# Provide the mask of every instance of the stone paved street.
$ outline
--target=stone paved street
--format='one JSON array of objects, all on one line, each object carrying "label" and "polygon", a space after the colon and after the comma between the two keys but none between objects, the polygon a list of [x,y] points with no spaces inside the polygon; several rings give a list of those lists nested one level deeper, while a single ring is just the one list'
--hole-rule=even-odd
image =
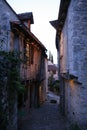
[{"label": "stone paved street", "polygon": [[[59,101],[59,97],[52,94],[53,93],[48,93],[48,97],[46,102],[44,104],[43,103],[41,107],[37,109],[33,109],[28,112],[30,113],[27,113],[25,118],[23,119],[21,119],[20,130],[68,130],[68,124],[66,120],[65,118],[64,120],[64,117],[60,115],[59,109],[58,106]],[[51,98],[52,99],[56,99],[57,101],[57,103],[50,103]]]}]

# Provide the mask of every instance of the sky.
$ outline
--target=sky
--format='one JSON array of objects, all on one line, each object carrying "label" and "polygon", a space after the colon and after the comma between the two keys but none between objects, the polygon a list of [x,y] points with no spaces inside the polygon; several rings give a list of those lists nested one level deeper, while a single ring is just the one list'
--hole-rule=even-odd
[{"label": "sky", "polygon": [[60,0],[7,0],[7,1],[11,6],[17,14],[20,13],[28,12],[32,12],[33,14],[34,24],[31,25],[31,31],[41,42],[46,48],[48,51],[47,50],[47,54],[49,57],[49,52],[50,50],[53,56],[54,63],[57,64],[57,52],[55,44],[56,30],[51,26],[52,25],[48,22],[51,21],[58,19],[58,15]]}]

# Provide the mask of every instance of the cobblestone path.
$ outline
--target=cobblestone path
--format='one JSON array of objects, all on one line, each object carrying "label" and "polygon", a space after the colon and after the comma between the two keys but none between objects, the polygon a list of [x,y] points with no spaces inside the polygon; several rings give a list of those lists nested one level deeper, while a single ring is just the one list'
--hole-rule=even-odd
[{"label": "cobblestone path", "polygon": [[52,95],[50,96],[48,96],[48,100],[43,104],[42,105],[40,108],[35,109],[31,109],[27,115],[26,118],[21,121],[20,130],[68,130],[68,124],[66,120],[65,118],[64,120],[64,117],[60,115],[59,109],[58,107],[58,103],[50,103],[50,101],[53,97]]}]

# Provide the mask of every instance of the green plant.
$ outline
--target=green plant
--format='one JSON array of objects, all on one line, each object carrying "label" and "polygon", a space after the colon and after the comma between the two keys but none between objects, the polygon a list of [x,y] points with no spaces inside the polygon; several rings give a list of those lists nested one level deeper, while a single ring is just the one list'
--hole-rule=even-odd
[{"label": "green plant", "polygon": [[[0,51],[0,129],[1,129],[5,130],[7,126],[7,123],[9,126],[9,116],[12,111],[14,106],[14,102],[16,101],[16,94],[23,93],[25,92],[25,87],[21,84],[20,75],[20,65],[21,61],[19,55],[19,53],[15,52],[10,52]],[[6,96],[6,97],[3,96],[7,95]]]},{"label": "green plant", "polygon": [[59,81],[57,80],[55,81],[53,86],[56,91],[59,91]]},{"label": "green plant", "polygon": [[56,94],[59,94],[60,93],[59,84],[59,80],[55,80],[53,77],[53,75],[51,75],[48,80],[48,85],[50,90],[54,92],[56,92]]},{"label": "green plant", "polygon": [[[1,71],[0,79],[5,79],[3,78],[7,77],[7,83],[10,90],[14,90],[20,93],[20,92],[24,92],[25,91],[25,87],[21,84],[20,77],[20,70],[19,69],[21,68],[19,68],[21,61],[19,55],[19,53],[12,51],[14,52],[8,52],[0,51],[0,56],[2,60],[0,62],[0,73]],[[1,82],[0,82],[1,85],[3,83]]]},{"label": "green plant", "polygon": [[57,103],[57,100],[52,99],[51,98],[50,103]]},{"label": "green plant", "polygon": [[70,125],[70,130],[80,130],[80,129],[77,123],[74,123]]},{"label": "green plant", "polygon": [[7,121],[6,113],[4,112],[1,104],[0,105],[0,129],[5,130],[6,130],[6,126],[8,122]]},{"label": "green plant", "polygon": [[50,90],[53,91],[53,86],[55,79],[54,81],[53,75],[51,75],[48,80],[48,85]]}]

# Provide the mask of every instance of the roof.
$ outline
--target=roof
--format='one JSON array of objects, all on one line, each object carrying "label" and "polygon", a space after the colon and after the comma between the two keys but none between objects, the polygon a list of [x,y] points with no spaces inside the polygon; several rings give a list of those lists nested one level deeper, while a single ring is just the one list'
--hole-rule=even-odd
[{"label": "roof", "polygon": [[[11,25],[13,29],[15,27],[22,30],[23,32],[26,33],[26,35],[30,36],[34,41],[36,41],[38,45],[41,47],[44,51],[47,51],[47,49],[45,48],[45,46],[43,45],[33,33],[30,32],[29,29],[22,23],[21,16],[24,18],[25,17],[27,18],[30,17],[31,21],[33,23],[33,15],[32,15],[32,12],[31,12],[30,13],[28,12],[28,13],[22,13],[22,14],[17,15],[16,13],[8,3],[6,0],[4,0],[6,4],[7,4],[12,11],[17,17],[19,21],[19,22],[18,21],[11,21]],[[19,15],[21,15],[19,16]],[[19,18],[20,17],[20,18]]]},{"label": "roof", "polygon": [[36,36],[31,32],[29,30],[24,24],[17,22],[11,22],[11,26],[13,30],[15,29],[19,29],[20,30],[24,33],[25,33],[28,38],[30,35],[30,39],[31,39],[37,43],[39,47],[40,46],[43,50],[47,51],[47,50],[44,45],[40,42]]},{"label": "roof", "polygon": [[53,20],[55,21],[50,21],[50,23],[56,30],[58,26],[58,20]]},{"label": "roof", "polygon": [[32,12],[28,12],[19,14],[16,13],[6,0],[3,1],[9,6],[9,7],[16,16],[18,19],[22,21],[22,20],[26,20],[30,19],[31,20],[31,24],[33,24],[34,23],[33,16]]},{"label": "roof", "polygon": [[59,15],[57,20],[51,21],[50,22],[53,27],[58,31],[58,35],[60,35],[61,32],[65,22],[66,18],[69,5],[71,0],[61,0],[60,4]]},{"label": "roof", "polygon": [[18,14],[18,17],[21,18],[19,19],[23,21],[30,20],[30,23],[33,24],[34,23],[33,16],[32,12],[28,12],[24,13]]}]

